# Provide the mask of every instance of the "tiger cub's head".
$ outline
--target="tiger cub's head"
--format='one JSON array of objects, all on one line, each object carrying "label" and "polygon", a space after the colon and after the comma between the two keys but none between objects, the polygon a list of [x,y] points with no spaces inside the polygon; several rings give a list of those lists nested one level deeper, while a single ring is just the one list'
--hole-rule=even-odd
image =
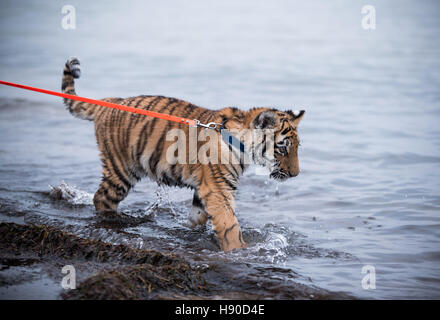
[{"label": "tiger cub's head", "polygon": [[273,109],[260,110],[256,109],[251,121],[250,126],[260,132],[257,139],[254,138],[253,148],[250,151],[255,163],[265,166],[270,170],[270,177],[282,181],[298,175],[300,171],[298,156],[298,149],[300,142],[297,130],[298,125],[305,113],[305,110],[297,111],[288,111],[284,112]]}]

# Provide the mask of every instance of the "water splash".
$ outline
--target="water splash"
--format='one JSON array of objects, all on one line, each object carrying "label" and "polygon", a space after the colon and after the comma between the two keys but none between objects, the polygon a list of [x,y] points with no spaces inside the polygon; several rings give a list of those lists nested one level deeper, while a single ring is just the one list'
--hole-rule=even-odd
[{"label": "water splash", "polygon": [[173,216],[177,216],[179,215],[178,211],[179,211],[175,206],[171,200],[170,192],[170,188],[163,185],[158,185],[158,186],[155,192],[156,196],[156,199],[153,204],[152,204],[144,210],[146,214],[156,214],[159,208],[167,208]]},{"label": "water splash", "polygon": [[50,197],[54,199],[60,200],[64,200],[71,204],[76,205],[93,205],[93,195],[89,193],[76,188],[75,186],[71,186],[64,181],[62,181],[60,185],[56,187],[49,185],[51,189],[50,193]]},{"label": "water splash", "polygon": [[279,263],[287,261],[288,255],[287,248],[289,245],[287,238],[283,234],[272,232],[270,232],[266,237],[264,241],[256,244],[255,246],[250,249],[259,256],[265,257],[266,261],[272,263]]}]

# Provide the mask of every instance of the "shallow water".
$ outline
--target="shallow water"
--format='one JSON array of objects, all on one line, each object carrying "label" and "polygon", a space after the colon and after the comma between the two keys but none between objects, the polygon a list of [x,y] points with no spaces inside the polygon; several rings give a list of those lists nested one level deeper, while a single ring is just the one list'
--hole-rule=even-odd
[{"label": "shallow water", "polygon": [[[256,270],[262,266],[292,269],[303,282],[334,291],[343,291],[360,298],[440,298],[440,133],[440,57],[438,10],[440,5],[435,1],[370,1],[377,11],[377,30],[367,31],[360,27],[362,2],[352,1],[294,3],[285,1],[240,3],[196,1],[178,4],[138,3],[128,7],[96,1],[77,5],[77,29],[66,31],[60,27],[62,2],[44,3],[4,1],[0,6],[0,78],[59,91],[63,64],[68,56],[79,56],[83,69],[82,77],[77,83],[77,94],[94,98],[154,94],[173,96],[213,109],[231,105],[246,108],[253,106],[274,106],[282,109],[303,107],[308,111],[301,125],[300,176],[283,183],[274,182],[251,168],[241,180],[237,198],[237,213],[250,249],[230,254],[219,253],[212,230],[190,230],[184,226],[192,198],[190,190],[159,188],[148,180],[139,183],[120,207],[130,215],[149,215],[151,222],[121,230],[98,225],[94,222],[91,198],[100,180],[100,167],[92,123],[72,118],[57,98],[0,86],[0,221],[50,224],[82,236],[183,254],[198,264],[211,261],[247,262]],[[367,264],[376,268],[376,290],[362,290],[362,268]],[[54,187],[62,190],[62,199],[50,195]]]}]

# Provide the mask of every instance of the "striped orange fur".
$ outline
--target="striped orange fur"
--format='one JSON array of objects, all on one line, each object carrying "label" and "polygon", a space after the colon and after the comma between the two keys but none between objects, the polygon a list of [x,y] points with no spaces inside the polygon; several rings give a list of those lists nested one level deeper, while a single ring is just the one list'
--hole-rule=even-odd
[{"label": "striped orange fur", "polygon": [[[227,163],[203,164],[198,161],[194,163],[170,163],[165,155],[174,141],[168,141],[167,134],[171,129],[181,129],[189,138],[191,129],[183,124],[107,108],[82,102],[65,99],[64,103],[73,115],[80,118],[94,121],[96,137],[102,161],[102,181],[94,196],[94,204],[98,214],[117,211],[118,205],[127,195],[131,188],[141,179],[147,176],[160,183],[172,186],[188,187],[194,190],[193,206],[190,214],[189,221],[191,226],[201,225],[210,220],[220,245],[224,251],[246,247],[236,215],[234,200],[239,178],[248,165],[242,161]],[[295,176],[299,173],[298,155],[297,151],[299,143],[297,127],[305,111],[294,112],[290,111],[284,112],[269,108],[255,108],[248,111],[243,111],[236,108],[226,108],[219,110],[209,110],[178,99],[160,96],[149,96],[145,95],[128,98],[107,98],[102,100],[137,108],[199,120],[203,123],[213,122],[220,123],[228,130],[259,129],[271,129],[274,133],[273,160],[267,160],[263,152],[260,157],[255,151],[262,146],[266,136],[262,136],[261,141],[248,141],[245,135],[243,142],[247,152],[255,163],[268,166],[272,172],[270,177],[281,180]],[[75,95],[74,79],[80,76],[79,60],[72,58],[67,61],[64,69],[62,81],[62,92]],[[197,151],[204,144],[200,141],[196,141]],[[191,157],[190,148],[186,148],[187,160]],[[197,133],[204,129],[198,128]]]}]

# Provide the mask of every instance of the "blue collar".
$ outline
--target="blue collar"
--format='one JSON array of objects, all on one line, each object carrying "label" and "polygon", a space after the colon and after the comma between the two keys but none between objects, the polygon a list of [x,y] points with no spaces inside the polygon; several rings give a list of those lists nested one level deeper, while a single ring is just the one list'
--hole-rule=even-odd
[{"label": "blue collar", "polygon": [[238,139],[231,134],[225,129],[222,129],[221,131],[221,135],[224,142],[228,145],[233,147],[237,149],[242,153],[245,151],[245,147],[243,143]]}]

